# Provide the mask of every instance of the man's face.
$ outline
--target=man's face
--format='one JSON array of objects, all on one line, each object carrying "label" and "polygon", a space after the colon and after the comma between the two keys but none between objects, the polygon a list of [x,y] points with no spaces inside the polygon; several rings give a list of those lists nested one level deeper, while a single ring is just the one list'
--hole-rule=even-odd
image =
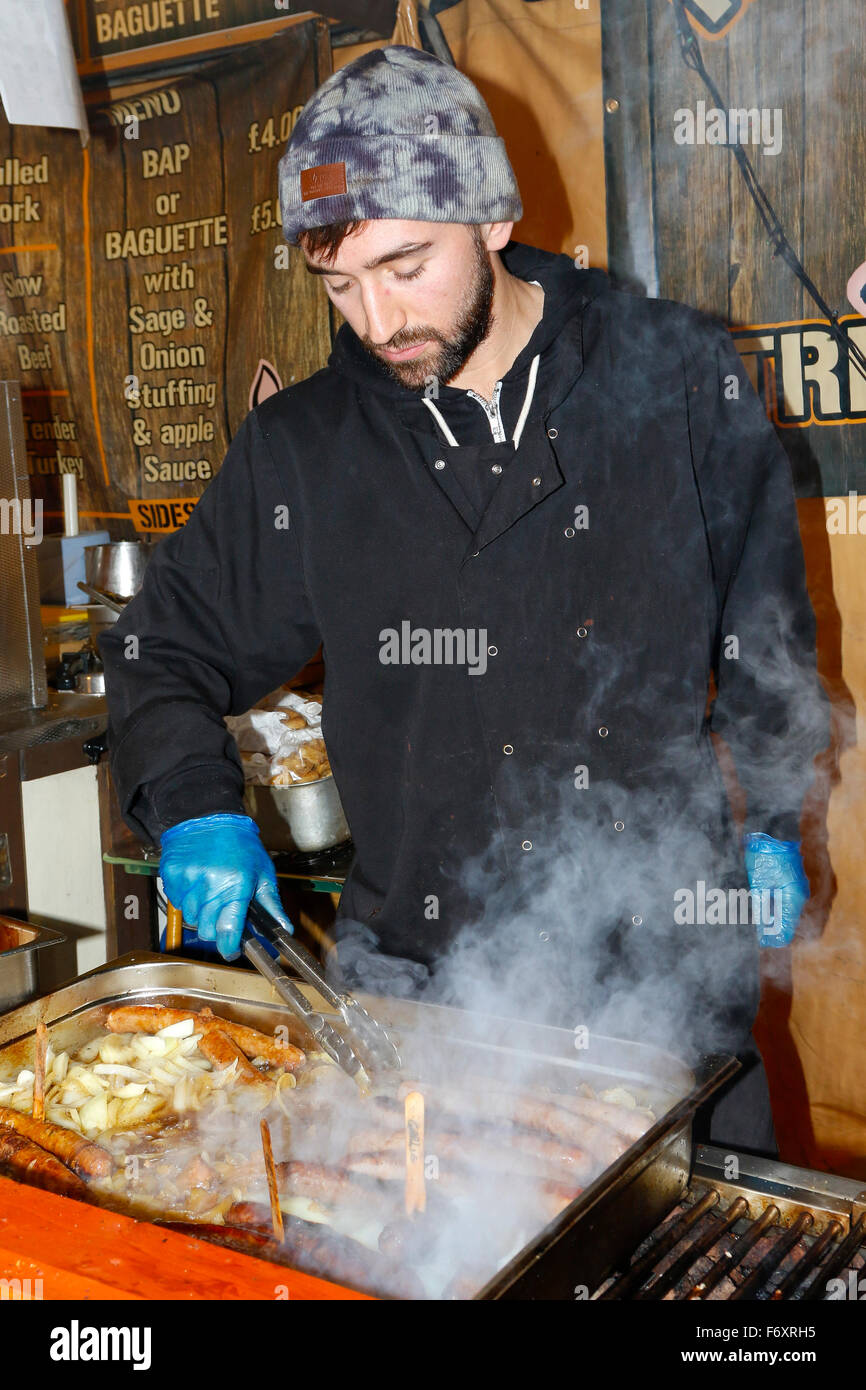
[{"label": "man's face", "polygon": [[344,239],[331,266],[318,256],[305,258],[309,269],[322,273],[329,297],[363,344],[397,382],[410,389],[423,390],[431,377],[443,385],[456,375],[489,332],[493,322],[492,307],[495,281],[489,251],[506,244],[512,224],[485,224],[479,229],[461,224],[390,220],[370,220],[364,228]]}]

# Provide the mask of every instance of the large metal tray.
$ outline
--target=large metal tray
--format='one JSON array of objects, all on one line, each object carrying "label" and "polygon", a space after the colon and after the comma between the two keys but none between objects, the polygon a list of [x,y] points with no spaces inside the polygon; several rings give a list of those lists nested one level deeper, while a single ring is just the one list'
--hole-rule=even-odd
[{"label": "large metal tray", "polygon": [[[482,1299],[574,1299],[588,1296],[624,1254],[635,1246],[685,1194],[692,1159],[691,1122],[696,1108],[738,1068],[735,1058],[706,1055],[691,1069],[675,1057],[648,1044],[594,1035],[585,1049],[576,1051],[574,1035],[566,1030],[502,1018],[470,1014],[451,1008],[362,995],[362,1000],[398,1038],[407,1071],[424,1079],[425,1061],[435,1054],[438,1067],[457,1079],[466,1072],[468,1056],[474,1074],[519,1076],[520,1083],[572,1090],[582,1080],[599,1090],[621,1084],[658,1115],[657,1123],[589,1186],[475,1296]],[[54,1047],[72,1048],[89,1035],[108,1009],[120,1001],[159,1002],[200,1009],[206,1002],[226,1016],[270,1032],[281,1023],[297,1038],[297,1026],[267,984],[256,972],[136,952],[108,963],[69,985],[0,1017],[0,1066],[29,1059],[35,1027],[41,1020],[49,1027]],[[310,987],[300,986],[318,1009],[327,1014],[324,1002]]]}]

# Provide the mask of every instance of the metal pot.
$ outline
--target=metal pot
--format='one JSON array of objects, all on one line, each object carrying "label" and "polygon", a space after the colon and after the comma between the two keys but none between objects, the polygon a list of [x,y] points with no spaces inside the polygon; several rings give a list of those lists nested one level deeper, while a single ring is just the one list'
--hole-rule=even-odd
[{"label": "metal pot", "polygon": [[348,840],[350,834],[333,775],[312,781],[300,782],[287,786],[273,786],[247,783],[246,798],[250,816],[258,823],[266,848],[276,850],[294,850],[311,853],[333,847]]},{"label": "metal pot", "polygon": [[122,599],[130,599],[136,594],[141,586],[146,568],[153,552],[153,546],[140,541],[122,541],[85,547],[85,580],[88,585],[110,595],[115,595]]}]

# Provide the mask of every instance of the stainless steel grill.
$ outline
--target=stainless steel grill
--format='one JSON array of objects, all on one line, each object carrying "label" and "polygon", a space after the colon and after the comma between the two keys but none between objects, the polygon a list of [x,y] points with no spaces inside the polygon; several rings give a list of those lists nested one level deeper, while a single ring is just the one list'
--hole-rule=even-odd
[{"label": "stainless steel grill", "polygon": [[686,1196],[594,1293],[593,1299],[641,1301],[686,1300],[830,1301],[866,1296],[866,1190],[860,1182],[703,1146],[697,1146],[691,1181]]}]

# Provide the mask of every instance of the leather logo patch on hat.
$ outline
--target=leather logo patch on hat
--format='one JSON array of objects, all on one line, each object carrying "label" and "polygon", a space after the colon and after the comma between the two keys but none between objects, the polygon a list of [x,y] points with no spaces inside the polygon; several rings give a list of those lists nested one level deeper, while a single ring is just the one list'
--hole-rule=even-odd
[{"label": "leather logo patch on hat", "polygon": [[301,198],[303,202],[320,197],[344,193],[347,191],[345,162],[315,166],[302,170],[300,176]]}]

